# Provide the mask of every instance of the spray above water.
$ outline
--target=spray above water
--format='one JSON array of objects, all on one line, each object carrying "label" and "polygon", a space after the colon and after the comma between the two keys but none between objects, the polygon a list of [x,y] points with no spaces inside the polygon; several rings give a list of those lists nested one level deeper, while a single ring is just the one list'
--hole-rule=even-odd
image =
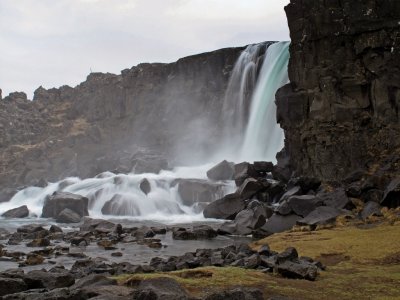
[{"label": "spray above water", "polygon": [[[213,160],[217,162],[223,159],[228,159],[236,162],[262,160],[275,161],[275,155],[283,146],[283,132],[276,122],[275,94],[278,88],[288,82],[287,68],[289,56],[289,42],[280,42],[276,43],[264,43],[248,46],[241,54],[232,72],[223,107],[223,123],[225,137],[219,147],[214,151],[219,154]],[[78,178],[68,178],[56,183],[50,183],[46,188],[30,187],[19,192],[8,202],[0,203],[0,215],[7,210],[23,205],[27,205],[31,215],[40,217],[45,198],[56,191],[72,192],[89,198],[89,212],[91,217],[133,217],[137,219],[152,220],[175,223],[202,220],[203,216],[200,203],[189,204],[182,201],[179,191],[180,179],[195,179],[206,182],[206,171],[213,166],[213,161],[209,163],[199,167],[186,167],[176,168],[172,171],[162,171],[158,174],[114,174],[110,172],[103,173],[95,177],[82,180]],[[234,182],[218,182],[219,186],[210,197],[209,202],[235,190]],[[149,182],[151,192],[147,194],[142,191],[139,184],[145,179]]]}]

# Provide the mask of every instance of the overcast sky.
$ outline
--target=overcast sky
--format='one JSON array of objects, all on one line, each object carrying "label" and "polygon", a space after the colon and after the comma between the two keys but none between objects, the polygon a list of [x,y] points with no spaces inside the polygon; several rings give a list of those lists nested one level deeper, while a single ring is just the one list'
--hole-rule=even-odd
[{"label": "overcast sky", "polygon": [[74,86],[85,80],[89,72],[110,72],[119,74],[122,69],[129,68],[142,62],[171,62],[185,56],[226,47],[239,46],[269,40],[289,40],[289,36],[285,14],[283,8],[290,0],[0,0],[0,87],[3,91],[3,97],[12,91],[25,91],[31,99],[35,89],[41,85],[46,88],[57,87],[65,84]]}]

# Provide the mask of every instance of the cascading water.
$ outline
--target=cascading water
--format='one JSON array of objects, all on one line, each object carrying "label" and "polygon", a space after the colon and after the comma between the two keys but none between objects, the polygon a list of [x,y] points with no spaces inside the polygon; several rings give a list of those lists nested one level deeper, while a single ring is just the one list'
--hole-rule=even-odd
[{"label": "cascading water", "polygon": [[[276,123],[276,107],[274,103],[276,90],[288,81],[287,71],[289,42],[279,42],[277,43],[264,43],[248,46],[241,54],[233,70],[226,94],[223,109],[223,118],[225,133],[227,137],[220,146],[219,157],[214,159],[214,163],[222,159],[228,159],[238,162],[242,161],[267,160],[274,161],[276,153],[282,148],[283,140],[283,132]],[[110,172],[103,173],[95,177],[82,180],[78,178],[67,178],[59,182],[49,184],[44,188],[30,187],[20,191],[8,202],[0,203],[0,215],[7,210],[23,205],[27,205],[31,215],[40,217],[45,198],[56,191],[70,192],[88,197],[90,201],[89,208],[90,216],[102,217],[106,214],[115,217],[132,217],[148,220],[155,220],[165,222],[185,222],[203,219],[202,213],[196,210],[196,205],[185,205],[178,192],[178,185],[177,180],[184,178],[207,180],[206,171],[215,164],[208,161],[208,164],[198,167],[186,167],[176,168],[172,171],[163,171],[158,174],[114,174]],[[214,200],[234,191],[235,187],[233,182],[220,182],[221,189],[210,197],[210,201]],[[151,191],[146,195],[140,188],[140,184],[145,178],[150,183]],[[104,208],[106,203],[108,203],[107,212]]]},{"label": "cascading water", "polygon": [[[202,213],[197,210],[195,205],[185,205],[178,192],[178,179],[185,178],[197,179],[199,183],[206,180],[206,172],[213,164],[209,164],[199,167],[183,167],[177,168],[172,171],[162,171],[158,174],[149,173],[141,174],[116,174],[109,172],[101,173],[96,177],[82,180],[75,177],[67,178],[59,182],[51,183],[44,188],[36,187],[30,187],[20,191],[8,202],[0,203],[0,214],[10,209],[26,204],[32,216],[40,216],[44,202],[47,196],[57,191],[68,192],[81,195],[89,198],[89,214],[93,217],[102,217],[106,216],[119,217],[133,217],[137,219],[156,220],[166,222],[185,222],[203,219]],[[228,193],[233,192],[234,186],[228,182],[219,182],[219,188],[211,197],[210,201],[217,199]],[[146,195],[140,188],[140,184],[145,178],[150,184],[150,192]],[[104,212],[105,204],[113,199],[118,200]]]},{"label": "cascading water", "polygon": [[226,138],[222,141],[221,151],[218,155],[236,161],[249,161],[262,160],[275,161],[275,154],[282,149],[284,136],[283,131],[276,122],[275,92],[288,81],[287,68],[289,56],[289,42],[279,42],[277,43],[262,43],[248,46],[243,52],[234,68],[227,90],[223,108],[224,125]]},{"label": "cascading water", "polygon": [[243,141],[240,156],[242,160],[263,160],[276,161],[275,156],[283,147],[284,135],[283,131],[276,122],[276,114],[275,93],[280,87],[289,82],[287,70],[289,57],[289,42],[279,42],[270,46],[267,50],[266,56],[257,83],[257,85],[253,94],[250,109],[250,115]]}]

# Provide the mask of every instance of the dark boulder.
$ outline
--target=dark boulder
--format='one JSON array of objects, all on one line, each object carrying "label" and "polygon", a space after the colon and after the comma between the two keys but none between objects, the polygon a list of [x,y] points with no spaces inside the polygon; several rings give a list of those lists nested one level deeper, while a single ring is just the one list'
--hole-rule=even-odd
[{"label": "dark boulder", "polygon": [[244,181],[248,178],[253,177],[257,177],[260,175],[259,174],[250,163],[246,162],[244,162],[234,165],[234,179],[237,186],[238,186],[242,185]]},{"label": "dark boulder", "polygon": [[400,206],[400,177],[396,177],[398,178],[393,179],[386,188],[380,205],[385,206],[391,208],[395,208],[399,206]]},{"label": "dark boulder", "polygon": [[230,180],[234,179],[234,163],[229,162],[225,160],[224,160],[218,164],[207,171],[207,176],[209,179],[218,181],[219,180]]},{"label": "dark boulder", "polygon": [[294,214],[284,216],[277,214],[273,214],[259,230],[262,232],[265,232],[266,235],[270,235],[270,234],[282,232],[291,229],[295,224],[296,226],[297,221],[301,219],[302,218]]},{"label": "dark boulder", "polygon": [[331,207],[327,206],[322,206],[318,207],[304,218],[299,220],[298,221],[299,224],[304,225],[319,225],[326,224],[334,222],[339,215],[343,214],[343,211],[336,208]]},{"label": "dark boulder", "polygon": [[144,179],[140,182],[139,187],[143,193],[144,193],[147,195],[151,190],[151,186],[149,181],[146,178]]},{"label": "dark boulder", "polygon": [[320,199],[314,196],[310,195],[303,195],[299,196],[291,196],[287,201],[288,205],[294,213],[300,216],[304,217],[306,216],[317,207],[322,205],[323,203]]},{"label": "dark boulder", "polygon": [[178,184],[178,192],[183,204],[189,206],[191,206],[196,203],[201,202],[210,202],[214,201],[219,198],[222,197],[223,193],[222,185],[210,182],[206,180],[198,179],[179,179]]},{"label": "dark boulder", "polygon": [[263,294],[261,290],[256,288],[250,288],[241,287],[230,290],[215,292],[206,296],[203,300],[227,300],[225,299],[234,300],[263,300],[264,298]]},{"label": "dark boulder", "polygon": [[19,233],[32,234],[39,232],[45,231],[45,230],[41,225],[37,224],[26,224],[28,225],[24,225],[17,228],[17,232]]},{"label": "dark boulder", "polygon": [[59,215],[57,216],[56,221],[58,223],[79,223],[81,220],[81,216],[71,209],[65,208],[65,209],[61,211]]},{"label": "dark boulder", "polygon": [[29,289],[45,288],[49,289],[53,289],[67,287],[71,286],[75,283],[75,279],[68,271],[56,272],[50,272],[39,270],[35,270],[27,273],[23,278],[26,284],[28,285]]},{"label": "dark boulder", "polygon": [[239,194],[233,193],[234,194],[229,194],[220,199],[217,200],[211,203],[204,209],[203,213],[204,217],[208,218],[225,219],[234,219],[237,214],[245,208],[245,201],[241,198]]},{"label": "dark boulder", "polygon": [[295,262],[287,260],[282,263],[279,263],[275,268],[276,271],[284,277],[288,278],[299,279],[304,279],[308,280],[313,281],[315,280],[318,274],[318,268],[314,265],[301,261]]},{"label": "dark boulder", "polygon": [[73,211],[82,217],[84,216],[88,216],[88,198],[78,195],[70,193],[64,192],[56,192],[50,196],[46,198],[43,206],[42,217],[47,218],[56,218],[63,210],[67,208]]},{"label": "dark boulder", "polygon": [[351,201],[346,194],[346,191],[342,188],[338,188],[333,191],[327,192],[322,192],[317,194],[317,197],[327,206],[338,209],[351,208],[353,208],[353,205]]},{"label": "dark boulder", "polygon": [[50,245],[50,240],[46,238],[38,238],[40,239],[35,239],[25,245],[28,247],[46,247]]},{"label": "dark boulder", "polygon": [[2,214],[2,217],[9,218],[24,218],[29,216],[29,211],[27,206],[25,205],[21,206],[13,209],[11,209]]},{"label": "dark boulder", "polygon": [[136,290],[133,293],[133,297],[130,299],[139,300],[188,300],[189,297],[186,291],[178,282],[171,278],[165,277],[161,277],[139,281],[131,282],[127,283]]},{"label": "dark boulder", "polygon": [[264,190],[265,190],[265,186],[260,182],[257,180],[253,178],[247,178],[243,182],[238,189],[239,196],[243,199],[249,199],[256,194]]},{"label": "dark boulder", "polygon": [[371,216],[382,216],[381,210],[382,208],[382,206],[378,203],[374,201],[370,201],[366,203],[363,209],[360,214],[361,218],[365,220],[366,219]]},{"label": "dark boulder", "polygon": [[269,173],[273,171],[274,167],[274,166],[272,162],[262,161],[255,161],[254,160],[253,167],[255,171],[264,175],[266,174],[264,173]]},{"label": "dark boulder", "polygon": [[262,203],[255,200],[249,204],[247,208],[239,212],[235,217],[234,221],[225,223],[219,228],[219,232],[223,233],[239,235],[246,235],[251,234],[253,230],[257,229],[264,225],[266,221],[266,210]]},{"label": "dark boulder", "polygon": [[22,292],[28,289],[28,287],[22,279],[14,278],[4,278],[0,277],[0,297],[5,295]]},{"label": "dark boulder", "polygon": [[49,232],[52,233],[61,233],[63,232],[61,228],[59,226],[55,225],[51,225],[49,229]]},{"label": "dark boulder", "polygon": [[114,231],[116,226],[116,224],[106,220],[100,219],[84,218],[84,222],[83,223],[80,227],[80,231],[87,231],[99,233],[109,233]]},{"label": "dark boulder", "polygon": [[207,239],[211,239],[216,237],[217,236],[217,232],[211,227],[207,225],[197,225],[199,226],[195,226],[191,229],[183,228],[174,228],[172,229],[173,239],[182,240],[188,240]]},{"label": "dark boulder", "polygon": [[285,200],[286,200],[292,196],[297,195],[302,195],[303,193],[303,192],[300,186],[294,186],[288,190],[281,196],[280,201],[281,202]]}]

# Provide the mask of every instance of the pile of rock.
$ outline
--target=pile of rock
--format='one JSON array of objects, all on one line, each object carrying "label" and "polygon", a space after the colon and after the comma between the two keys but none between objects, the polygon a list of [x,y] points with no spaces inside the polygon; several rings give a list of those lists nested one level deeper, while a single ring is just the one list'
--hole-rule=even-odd
[{"label": "pile of rock", "polygon": [[236,192],[225,196],[206,206],[203,212],[205,217],[230,220],[219,227],[218,234],[251,235],[258,238],[291,229],[295,225],[308,226],[313,230],[319,225],[323,225],[335,222],[336,218],[341,215],[354,219],[364,220],[373,215],[380,217],[382,206],[393,208],[399,206],[400,192],[400,178],[394,178],[387,186],[381,185],[384,181],[361,172],[355,172],[351,174],[340,183],[335,183],[330,185],[322,184],[319,179],[307,177],[298,177],[287,180],[280,167],[274,165],[270,162],[256,162],[252,164],[245,162],[234,165],[225,161],[212,168],[209,172],[214,175],[209,178],[228,178],[222,176],[218,177],[215,174],[229,174],[231,170],[237,187]]}]

